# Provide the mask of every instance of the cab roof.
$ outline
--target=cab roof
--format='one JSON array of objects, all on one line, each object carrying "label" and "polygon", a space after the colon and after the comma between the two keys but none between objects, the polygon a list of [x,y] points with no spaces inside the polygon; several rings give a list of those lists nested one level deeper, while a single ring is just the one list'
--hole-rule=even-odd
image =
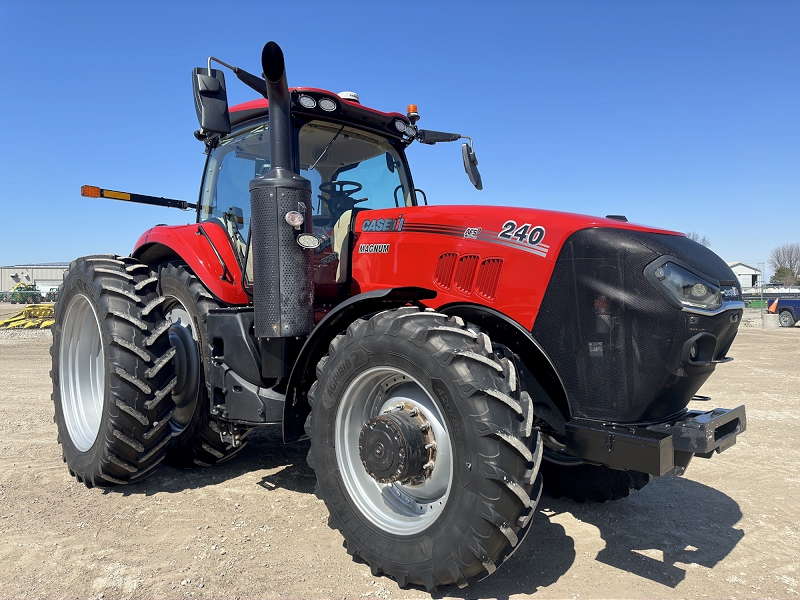
[{"label": "cab roof", "polygon": [[[405,126],[412,125],[405,115],[395,112],[388,113],[379,111],[342,98],[332,92],[315,88],[290,88],[290,97],[292,113],[369,129],[409,144],[413,139],[406,137],[395,122],[400,121]],[[262,118],[268,115],[269,104],[267,99],[261,98],[230,107],[230,122],[233,127],[248,121]]]}]

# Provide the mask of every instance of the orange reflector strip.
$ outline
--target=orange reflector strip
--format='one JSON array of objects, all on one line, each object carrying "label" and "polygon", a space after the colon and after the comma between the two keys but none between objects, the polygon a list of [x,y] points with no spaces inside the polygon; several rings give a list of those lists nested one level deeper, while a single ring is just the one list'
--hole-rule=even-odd
[{"label": "orange reflector strip", "polygon": [[121,200],[130,200],[130,193],[119,192],[110,190],[103,190],[103,197]]},{"label": "orange reflector strip", "polygon": [[85,197],[100,198],[101,196],[101,189],[98,187],[85,185],[81,187],[81,195]]}]

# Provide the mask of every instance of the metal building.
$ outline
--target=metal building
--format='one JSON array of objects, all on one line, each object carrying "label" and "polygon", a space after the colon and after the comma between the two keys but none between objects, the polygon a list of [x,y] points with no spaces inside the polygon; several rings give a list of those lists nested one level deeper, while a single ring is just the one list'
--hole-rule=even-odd
[{"label": "metal building", "polygon": [[41,292],[46,293],[52,288],[56,288],[61,284],[64,274],[69,267],[69,263],[48,263],[46,264],[31,264],[0,267],[0,292],[9,291],[17,284],[22,282],[31,285],[35,285]]},{"label": "metal building", "polygon": [[762,282],[761,277],[761,270],[741,262],[729,262],[728,265],[734,272],[738,279],[743,290],[746,289],[755,288],[760,286]]}]

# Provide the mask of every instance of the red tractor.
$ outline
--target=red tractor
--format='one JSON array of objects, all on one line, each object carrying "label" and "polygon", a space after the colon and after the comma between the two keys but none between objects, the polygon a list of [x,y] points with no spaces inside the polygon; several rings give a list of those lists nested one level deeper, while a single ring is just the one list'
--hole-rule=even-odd
[{"label": "red tractor", "polygon": [[[308,461],[318,477],[317,491],[351,552],[403,585],[458,585],[493,572],[526,536],[542,488],[554,495],[600,502],[624,497],[656,476],[683,472],[693,455],[708,457],[731,446],[745,427],[745,408],[690,411],[686,407],[718,364],[725,362],[743,310],[738,279],[718,255],[678,233],[628,223],[624,217],[598,218],[517,207],[433,206],[414,185],[404,150],[415,140],[429,145],[466,136],[420,129],[415,106],[405,115],[362,107],[355,94],[287,86],[282,50],[271,41],[262,53],[263,79],[213,58],[192,73],[195,103],[207,156],[198,204],[84,186],[83,194],[197,210],[196,225],[154,227],[143,234],[129,257],[91,256],[74,260],[59,290],[52,352],[55,411],[63,457],[71,474],[90,487],[140,482],[162,461],[182,467],[211,466],[239,453],[254,427],[280,425],[286,442],[310,438]],[[213,59],[265,98],[228,108],[223,72],[210,68]],[[471,141],[462,145],[465,169],[476,188],[482,186]]]}]

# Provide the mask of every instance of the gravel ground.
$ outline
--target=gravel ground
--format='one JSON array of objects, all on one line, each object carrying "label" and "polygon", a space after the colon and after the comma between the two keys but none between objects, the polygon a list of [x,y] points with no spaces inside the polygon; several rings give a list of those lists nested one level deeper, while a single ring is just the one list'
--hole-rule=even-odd
[{"label": "gravel ground", "polygon": [[[352,561],[343,548],[340,535],[327,527],[326,507],[313,496],[314,475],[305,462],[307,443],[282,446],[278,429],[257,430],[245,450],[232,462],[207,470],[179,470],[162,466],[154,476],[139,484],[106,490],[85,488],[68,475],[58,447],[50,397],[50,331],[0,336],[0,597],[72,598],[233,598],[432,597],[419,589],[400,590],[392,579],[372,576],[366,565]],[[710,460],[694,459],[685,477],[662,477],[628,499],[604,505],[581,505],[543,497],[525,545],[494,576],[464,589],[444,588],[433,597],[652,598],[794,598],[800,591],[800,537],[798,490],[800,486],[800,327],[778,330],[742,329],[731,351],[736,360],[720,367],[700,393],[713,396],[712,406],[748,405],[748,430],[734,447]]]}]

